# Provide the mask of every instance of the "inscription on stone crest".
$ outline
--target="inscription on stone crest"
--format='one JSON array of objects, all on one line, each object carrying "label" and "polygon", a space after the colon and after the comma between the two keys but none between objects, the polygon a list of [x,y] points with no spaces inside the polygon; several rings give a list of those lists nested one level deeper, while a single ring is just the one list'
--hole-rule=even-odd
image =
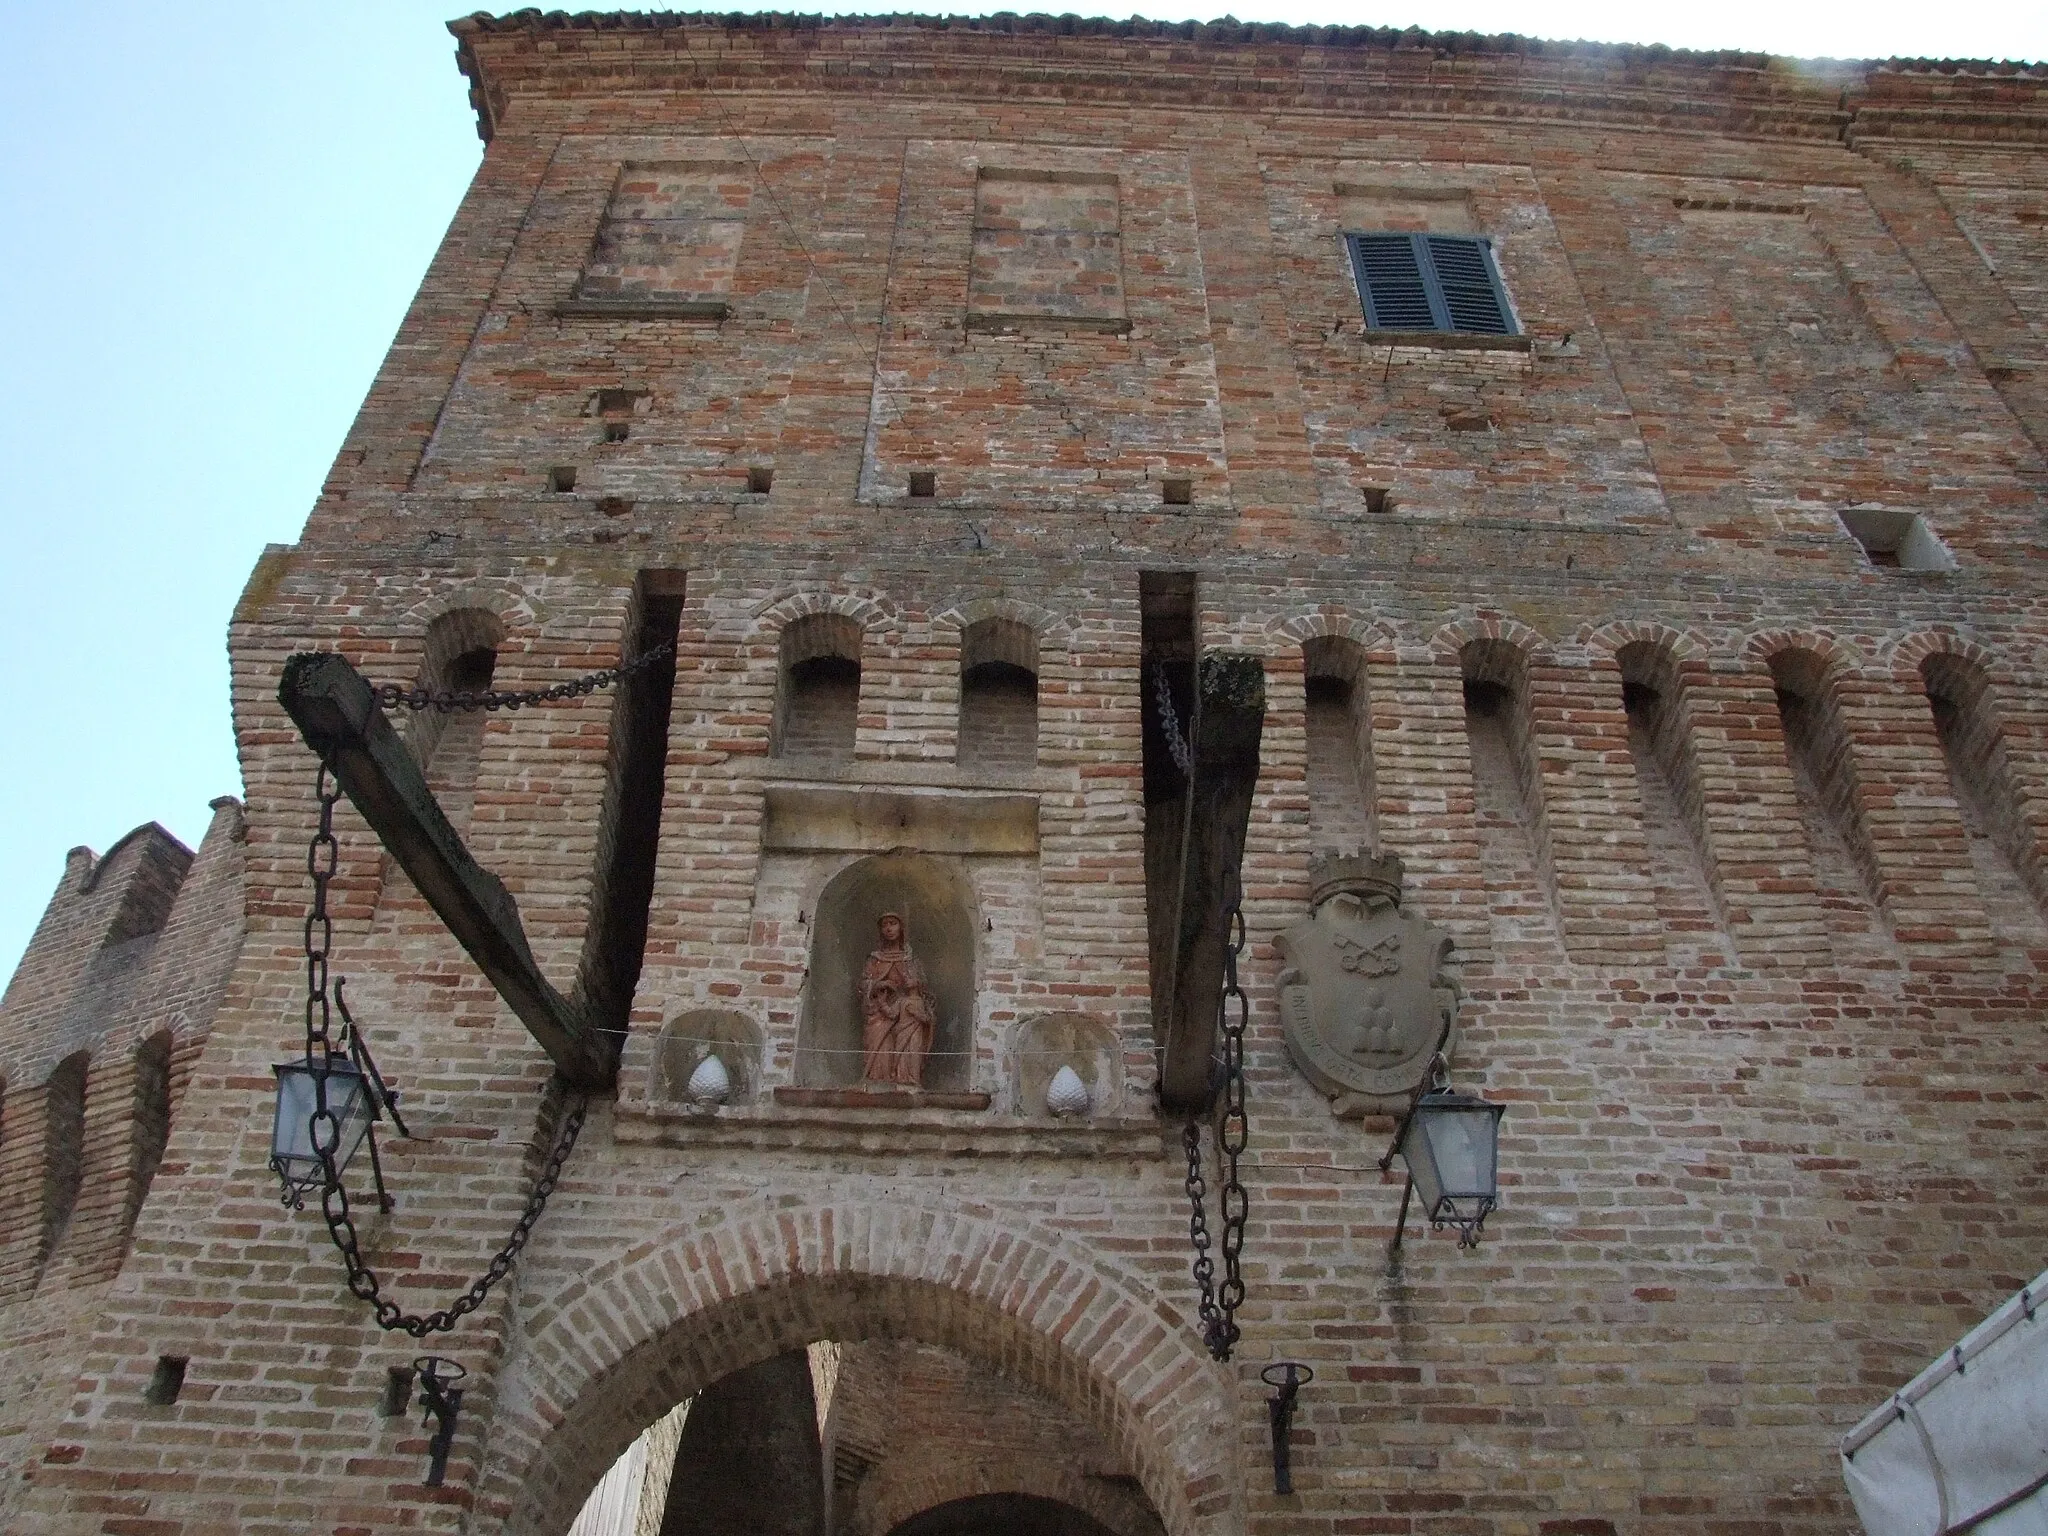
[{"label": "inscription on stone crest", "polygon": [[1441,928],[1400,910],[1401,864],[1393,857],[1324,856],[1311,865],[1311,915],[1279,936],[1284,965],[1279,979],[1282,1015],[1289,1054],[1303,1074],[1332,1100],[1332,1112],[1345,1117],[1402,1111],[1441,1038],[1448,1053],[1460,992],[1445,966],[1453,941]]}]

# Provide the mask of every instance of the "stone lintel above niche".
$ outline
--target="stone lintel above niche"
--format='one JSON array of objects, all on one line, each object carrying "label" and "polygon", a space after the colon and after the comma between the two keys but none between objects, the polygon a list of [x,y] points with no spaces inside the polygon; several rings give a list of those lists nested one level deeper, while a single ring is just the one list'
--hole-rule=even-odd
[{"label": "stone lintel above niche", "polygon": [[927,853],[1020,856],[1039,852],[1037,794],[786,782],[768,784],[762,844],[764,850],[794,852],[879,852],[912,847]]}]

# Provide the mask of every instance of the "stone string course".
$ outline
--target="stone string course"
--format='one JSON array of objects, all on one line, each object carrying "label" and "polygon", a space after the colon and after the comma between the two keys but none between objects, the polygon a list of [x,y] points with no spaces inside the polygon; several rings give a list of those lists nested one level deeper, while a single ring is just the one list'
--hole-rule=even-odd
[{"label": "stone string course", "polygon": [[[2042,677],[2048,87],[2037,71],[1949,65],[1835,66],[1301,31],[554,18],[457,22],[489,149],[298,542],[262,555],[229,627],[245,806],[225,801],[196,854],[145,828],[99,860],[76,853],[0,1009],[0,1522],[9,1530],[175,1536],[221,1531],[561,1533],[611,1459],[676,1402],[729,1372],[820,1339],[951,1350],[965,1374],[927,1377],[928,1461],[894,1455],[856,1513],[879,1536],[928,1499],[1080,1487],[1041,1448],[1086,1446],[1100,1513],[1184,1536],[1833,1536],[1851,1526],[1835,1437],[2043,1264],[2048,678]],[[620,660],[651,573],[683,595],[649,928],[615,1103],[601,1100],[514,1278],[446,1345],[471,1371],[446,1487],[424,1489],[425,1431],[377,1412],[388,1370],[422,1352],[351,1301],[317,1216],[283,1209],[267,1168],[273,1065],[300,1049],[312,762],[274,698],[290,653],[335,648],[380,682],[421,676],[435,619],[494,614],[496,689],[534,689]],[[961,854],[979,946],[970,1082],[995,1108],[925,1111],[897,1138],[869,1110],[690,1117],[655,1091],[655,1038],[681,1012],[738,1010],[762,1033],[761,1095],[795,1082],[819,893],[857,854],[763,850],[768,785],[791,781],[1037,797],[1037,856]],[[1202,643],[1259,654],[1270,694],[1245,866],[1251,1207],[1240,1356],[1213,1364],[1195,1332],[1176,1127],[1155,1118],[1142,848],[1140,571],[1196,572]],[[1354,643],[1377,840],[1407,864],[1407,903],[1456,937],[1459,1082],[1505,1103],[1502,1205],[1475,1254],[1411,1229],[1398,1267],[1385,1255],[1401,1190],[1374,1171],[1387,1123],[1339,1121],[1286,1060],[1272,940],[1306,911],[1311,834],[1305,645]],[[336,961],[415,1134],[382,1143],[398,1210],[364,1225],[370,1258],[414,1311],[451,1300],[510,1230],[543,1146],[547,1060],[344,806]],[[473,852],[513,890],[543,970],[570,984],[608,850],[614,697],[489,715],[444,764]],[[1116,175],[1124,333],[969,329],[977,173]],[[563,316],[623,163],[735,159],[758,178],[719,320]],[[1528,351],[1389,346],[1364,335],[1338,238],[1347,190],[1459,204],[1495,245]],[[770,755],[783,627],[831,611],[858,626],[862,678],[852,761],[802,768]],[[1037,764],[958,765],[962,634],[992,616],[1037,633]],[[1086,1014],[1117,1043],[1123,1090],[1092,1131],[1037,1123],[1004,1092],[1019,1028],[1046,1013]],[[51,1245],[45,1084],[88,1052],[80,1200]],[[1918,513],[1957,560],[1952,573],[1873,568],[1835,514],[1858,504]],[[135,1048],[171,1032],[173,1131],[145,1200],[135,1175]],[[1261,1365],[1313,1364],[1295,1422],[1293,1497],[1271,1493]],[[1966,751],[1951,765],[1926,691],[1955,676]],[[619,443],[592,406],[605,389],[648,392]],[[144,1400],[163,1356],[188,1361],[175,1404]],[[1498,721],[1466,708],[1467,683],[1511,688]]]}]

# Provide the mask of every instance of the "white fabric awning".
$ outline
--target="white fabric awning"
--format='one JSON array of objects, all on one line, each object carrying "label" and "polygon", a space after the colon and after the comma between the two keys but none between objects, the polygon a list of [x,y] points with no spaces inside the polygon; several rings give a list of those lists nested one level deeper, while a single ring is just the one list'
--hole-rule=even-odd
[{"label": "white fabric awning", "polygon": [[1841,1444],[1843,1474],[1868,1536],[2048,1536],[2048,1272],[2044,1272],[1852,1430]]}]

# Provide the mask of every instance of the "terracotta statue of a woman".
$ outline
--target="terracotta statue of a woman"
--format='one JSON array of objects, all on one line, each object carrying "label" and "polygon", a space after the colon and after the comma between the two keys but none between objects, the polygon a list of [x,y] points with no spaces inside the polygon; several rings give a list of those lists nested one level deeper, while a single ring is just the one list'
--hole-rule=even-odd
[{"label": "terracotta statue of a woman", "polygon": [[921,1086],[924,1062],[931,1048],[936,1026],[936,1005],[924,971],[909,947],[904,919],[897,913],[883,914],[878,922],[880,946],[869,955],[859,981],[859,1002],[863,1022],[864,1082],[914,1087]]}]

